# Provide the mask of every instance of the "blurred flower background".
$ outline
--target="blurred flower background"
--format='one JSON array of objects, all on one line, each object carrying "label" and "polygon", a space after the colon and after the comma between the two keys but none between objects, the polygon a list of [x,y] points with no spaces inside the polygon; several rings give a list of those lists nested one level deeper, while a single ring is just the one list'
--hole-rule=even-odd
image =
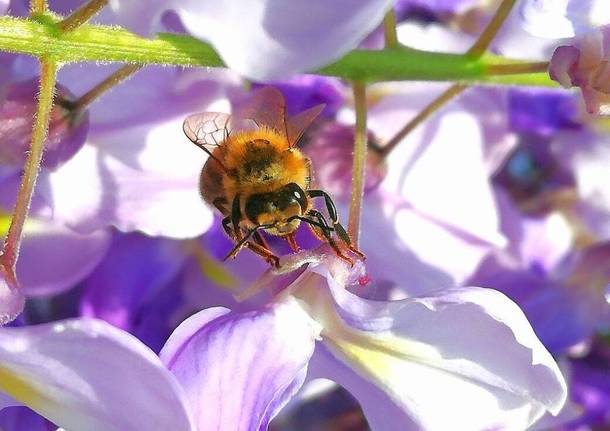
[{"label": "blurred flower background", "polygon": [[[358,103],[348,80],[308,73],[333,62],[354,49],[382,49],[387,42],[387,12],[392,10],[398,45],[434,52],[466,53],[498,9],[511,2],[487,0],[193,1],[110,1],[91,22],[121,26],[145,37],[161,32],[185,33],[213,45],[228,68],[145,67],[108,92],[85,103],[83,96],[121,66],[91,63],[65,64],[59,71],[45,151],[17,262],[18,289],[7,278],[0,285],[0,318],[17,310],[15,319],[0,329],[0,409],[1,431],[156,430],[485,430],[489,429],[610,430],[610,124],[605,116],[610,86],[610,8],[605,0],[518,0],[488,48],[494,54],[543,65],[557,86],[472,86],[459,89],[405,135],[399,131],[456,84],[412,81],[375,82],[366,87],[367,141],[359,246],[368,258],[351,268],[342,264],[305,228],[296,235],[303,252],[293,255],[283,240],[269,237],[270,244],[285,256],[280,274],[248,249],[223,263],[233,244],[223,230],[220,214],[201,200],[198,178],[207,156],[184,136],[181,122],[193,112],[238,110],[257,88],[271,85],[283,92],[289,117],[321,103],[326,107],[297,144],[312,161],[314,187],[330,193],[346,226],[350,209]],[[0,233],[7,234],[30,141],[40,71],[35,58],[0,52]],[[27,18],[31,4],[25,0],[0,0],[0,14]],[[65,16],[86,2],[75,0],[49,0],[49,10]]]}]

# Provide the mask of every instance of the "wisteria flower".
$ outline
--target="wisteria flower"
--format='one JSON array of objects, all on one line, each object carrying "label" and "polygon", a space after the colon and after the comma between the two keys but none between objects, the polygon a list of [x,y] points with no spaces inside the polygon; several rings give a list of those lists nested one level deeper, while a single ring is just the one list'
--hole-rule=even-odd
[{"label": "wisteria flower", "polygon": [[[307,269],[277,278],[269,273],[259,281],[276,292],[274,299],[265,306],[237,313],[223,308],[209,308],[187,319],[171,336],[160,355],[171,376],[135,339],[96,321],[82,320],[28,328],[0,329],[0,368],[3,372],[0,389],[62,426],[75,429],[163,429],[213,429],[262,430],[301,387],[311,360],[315,373],[335,380],[352,392],[361,403],[373,429],[445,429],[450,425],[461,429],[526,428],[547,410],[557,414],[564,402],[567,388],[555,363],[533,333],[520,310],[508,299],[494,290],[478,288],[455,289],[420,298],[387,303],[365,300],[344,289],[354,275],[338,259],[309,252],[284,261],[288,270],[309,262]],[[116,397],[116,391],[123,387],[129,381],[129,397]],[[397,414],[388,419],[387,410]],[[189,416],[195,426],[188,427]]]},{"label": "wisteria flower", "polygon": [[583,35],[575,39],[568,45],[559,46],[554,52],[550,62],[549,70],[551,78],[558,82],[565,88],[580,87],[584,98],[587,110],[591,115],[598,112],[607,113],[610,100],[610,68],[609,64],[610,54],[610,26],[604,26],[592,32]]},{"label": "wisteria flower", "polygon": [[[263,0],[236,3],[229,1],[178,1],[172,2],[158,1],[144,5],[127,1],[115,0],[109,3],[116,13],[118,22],[137,31],[146,33],[158,29],[160,19],[165,11],[175,10],[189,33],[212,44],[229,67],[245,77],[257,80],[266,80],[289,76],[295,73],[310,71],[327,64],[354,48],[379,24],[392,2],[388,0],[378,0],[336,1],[329,3],[323,0],[316,0],[307,2]],[[229,38],[225,30],[229,28],[233,29]]]},{"label": "wisteria flower", "polygon": [[610,11],[605,0],[523,0],[519,6],[519,16],[526,30],[536,36],[556,39],[570,37],[588,32],[597,27],[610,23]]}]

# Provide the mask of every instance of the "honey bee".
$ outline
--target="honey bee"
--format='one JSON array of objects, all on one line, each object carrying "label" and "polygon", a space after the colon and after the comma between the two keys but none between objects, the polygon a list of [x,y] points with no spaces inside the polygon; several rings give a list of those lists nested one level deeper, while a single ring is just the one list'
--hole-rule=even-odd
[{"label": "honey bee", "polygon": [[[209,155],[200,175],[200,192],[205,202],[218,209],[223,216],[222,225],[229,237],[235,242],[235,246],[225,258],[234,257],[243,247],[247,247],[264,258],[271,266],[279,267],[279,259],[271,250],[261,231],[284,238],[295,252],[300,250],[293,235],[302,222],[307,223],[317,238],[328,243],[340,258],[353,265],[353,260],[344,254],[333,234],[339,239],[343,246],[360,257],[365,257],[353,244],[344,227],[340,224],[335,206],[330,196],[322,190],[310,190],[311,176],[311,165],[309,160],[295,145],[306,129],[317,117],[325,106],[319,105],[304,111],[287,119],[285,102],[282,93],[273,87],[265,87],[254,94],[249,105],[236,115],[214,112],[207,112],[189,115],[184,122],[183,127],[186,136]],[[312,202],[316,198],[323,198],[330,220],[330,224],[322,213],[313,207]]]}]

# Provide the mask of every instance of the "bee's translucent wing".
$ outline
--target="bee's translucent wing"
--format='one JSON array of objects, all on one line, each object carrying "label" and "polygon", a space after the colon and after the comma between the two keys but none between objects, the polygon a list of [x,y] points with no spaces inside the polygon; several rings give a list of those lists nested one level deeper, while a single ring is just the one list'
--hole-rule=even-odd
[{"label": "bee's translucent wing", "polygon": [[263,126],[267,126],[274,129],[283,135],[287,137],[286,118],[286,107],[284,98],[281,92],[277,89],[273,87],[265,87],[253,93],[249,102],[238,113],[239,117],[253,120],[259,127]]},{"label": "bee's translucent wing", "polygon": [[231,115],[217,112],[204,112],[190,115],[186,118],[183,124],[183,130],[187,137],[194,143],[209,153],[213,147],[219,146],[229,135],[232,128]]},{"label": "bee's translucent wing", "polygon": [[304,132],[307,127],[315,120],[325,107],[325,104],[320,104],[299,113],[290,118],[287,122],[286,128],[288,141],[291,147],[295,146],[297,142]]}]

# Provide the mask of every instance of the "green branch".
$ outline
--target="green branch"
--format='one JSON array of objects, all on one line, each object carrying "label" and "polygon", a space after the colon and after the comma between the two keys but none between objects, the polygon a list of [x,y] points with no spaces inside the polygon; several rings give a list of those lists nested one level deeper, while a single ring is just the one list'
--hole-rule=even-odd
[{"label": "green branch", "polygon": [[[0,50],[50,58],[60,63],[87,62],[107,62],[134,63],[146,65],[169,65],[215,67],[224,67],[219,55],[210,45],[187,35],[161,33],[154,39],[146,39],[120,28],[98,25],[85,24],[63,35],[58,26],[59,17],[46,15],[32,19],[17,18],[5,16],[0,17]],[[400,80],[445,81],[467,84],[506,84],[540,86],[557,86],[545,72],[521,74],[496,74],[487,69],[500,65],[519,64],[523,62],[488,55],[478,59],[460,55],[422,51],[405,48],[393,48],[378,51],[356,50],[349,53],[338,61],[319,70],[315,73],[364,82]]]}]

